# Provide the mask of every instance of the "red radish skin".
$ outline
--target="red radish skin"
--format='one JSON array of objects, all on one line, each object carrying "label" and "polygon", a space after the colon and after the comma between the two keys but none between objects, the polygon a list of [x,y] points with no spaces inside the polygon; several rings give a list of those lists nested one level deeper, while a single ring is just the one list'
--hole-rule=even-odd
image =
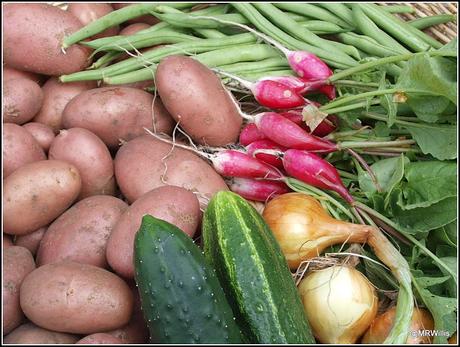
[{"label": "red radish skin", "polygon": [[310,151],[320,153],[328,153],[337,151],[338,149],[336,144],[310,134],[290,120],[274,112],[265,112],[256,116],[254,122],[258,128],[266,137],[282,146],[289,148]]},{"label": "red radish skin", "polygon": [[276,109],[287,109],[302,106],[306,104],[306,100],[299,94],[290,88],[285,85],[275,81],[269,80],[261,80],[253,84],[251,90],[255,98],[260,105],[271,108]]},{"label": "red radish skin", "polygon": [[244,198],[249,200],[265,202],[275,197],[289,192],[290,190],[285,183],[278,181],[265,180],[261,180],[242,178],[233,178],[228,184],[230,189]]},{"label": "red radish skin", "polygon": [[246,146],[252,143],[253,142],[266,139],[266,137],[257,127],[254,123],[249,123],[244,127],[240,133],[239,138],[239,143],[244,146]]},{"label": "red radish skin", "polygon": [[353,198],[343,184],[338,171],[331,164],[314,153],[294,149],[290,149],[284,152],[283,160],[284,168],[288,175],[313,186],[323,189],[331,190],[336,192],[349,203],[353,204],[354,200]]},{"label": "red radish skin", "polygon": [[279,169],[283,169],[283,163],[281,158],[275,155],[263,153],[258,153],[255,151],[262,150],[274,150],[284,152],[287,148],[267,139],[255,141],[246,146],[246,150],[249,156],[253,156],[263,162],[278,168]]},{"label": "red radish skin", "polygon": [[298,76],[308,81],[322,80],[326,79],[333,74],[332,70],[319,58],[315,55],[309,52],[303,51],[290,51],[287,55],[288,62],[291,67]]},{"label": "red radish skin", "polygon": [[[287,118],[308,132],[316,136],[323,137],[328,135],[333,132],[336,128],[335,121],[336,123],[336,116],[332,115],[328,115],[326,119],[325,119],[317,126],[313,132],[310,131],[310,129],[303,120],[302,110],[290,110],[279,114]],[[321,104],[314,102],[311,103],[317,107]]]},{"label": "red radish skin", "polygon": [[297,93],[302,94],[306,91],[307,86],[305,82],[300,78],[293,76],[272,76],[270,77],[265,77],[259,80],[260,81],[270,81],[277,82],[289,88],[293,91]]},{"label": "red radish skin", "polygon": [[225,150],[209,156],[216,171],[223,176],[229,177],[252,178],[268,178],[277,179],[282,177],[281,172],[275,168],[245,153],[235,150]]}]

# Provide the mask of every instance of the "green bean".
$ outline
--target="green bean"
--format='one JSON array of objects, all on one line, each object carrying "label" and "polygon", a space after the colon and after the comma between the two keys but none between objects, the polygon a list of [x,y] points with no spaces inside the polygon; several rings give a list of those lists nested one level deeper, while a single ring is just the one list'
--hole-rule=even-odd
[{"label": "green bean", "polygon": [[[264,44],[254,44],[250,45],[240,45],[211,51],[193,56],[191,57],[210,67],[215,67],[221,65],[226,65],[246,61],[257,61],[274,57],[279,57],[279,52],[271,46]],[[136,71],[110,77],[104,78],[104,82],[108,84],[120,84],[137,82],[152,79],[152,71],[155,67],[150,66]]]},{"label": "green bean", "polygon": [[457,15],[452,15],[445,14],[441,15],[436,15],[424,17],[412,20],[408,22],[407,23],[413,27],[418,29],[421,30],[435,25],[442,24],[457,20]]},{"label": "green bean", "polygon": [[367,15],[372,20],[380,27],[416,52],[420,52],[429,50],[431,44],[428,44],[425,40],[421,39],[421,35],[429,36],[422,32],[415,28],[414,28],[400,20],[391,14],[386,12],[376,5],[367,3],[356,4],[360,6]]},{"label": "green bean", "polygon": [[[170,24],[177,27],[194,28],[201,28],[216,29],[229,24],[222,24],[222,22],[215,21],[211,19],[193,18],[199,16],[194,16],[189,13],[170,13],[172,12],[163,13],[156,11],[155,16],[161,20]],[[247,22],[243,16],[237,13],[231,13],[227,14],[211,16],[224,20],[234,22],[241,24],[247,24]]]},{"label": "green bean", "polygon": [[226,35],[219,31],[215,29],[200,29],[196,28],[198,29],[194,29],[195,32],[205,38],[209,38],[209,39],[226,37]]},{"label": "green bean", "polygon": [[[268,36],[268,40],[275,40],[280,44],[289,49],[303,50],[308,51],[316,55],[328,64],[337,68],[345,68],[351,65],[340,60],[332,53],[328,51],[305,43],[293,38],[282,31],[275,26],[263,16],[249,3],[232,3],[232,6],[246,17],[257,29]],[[356,61],[355,63],[352,65],[356,65]]]},{"label": "green bean", "polygon": [[229,73],[251,73],[257,71],[265,71],[278,70],[281,68],[289,68],[289,64],[286,58],[282,57],[272,57],[274,58],[269,58],[255,62],[245,62],[237,63],[226,65],[219,66],[219,68]]},{"label": "green bean", "polygon": [[160,44],[168,44],[184,42],[200,39],[194,36],[180,33],[170,29],[166,30],[157,31],[154,36],[150,33],[145,34],[137,35],[135,42],[127,35],[124,39],[121,39],[114,43],[99,47],[96,52],[103,51],[123,51],[137,49],[154,46]]},{"label": "green bean", "polygon": [[415,11],[415,10],[412,6],[408,5],[384,5],[386,6],[382,6],[382,9],[387,12],[390,13],[414,13]]},{"label": "green bean", "polygon": [[354,26],[353,17],[351,10],[341,3],[333,3],[325,2],[323,3],[319,3],[316,5],[322,7],[335,15],[347,23],[348,26]]},{"label": "green bean", "polygon": [[321,34],[336,34],[340,33],[349,32],[353,30],[352,28],[343,28],[333,23],[317,20],[310,20],[306,21],[300,21],[297,23],[309,29],[312,32],[318,35]]},{"label": "green bean", "polygon": [[[83,27],[83,28],[72,34],[64,38],[62,47],[66,48],[73,44],[97,34],[111,27],[122,23],[126,21],[149,13],[159,5],[165,5],[165,3],[149,3],[147,4],[139,4],[128,6],[112,12]],[[194,6],[194,3],[170,3],[169,6],[177,8],[188,8]]]},{"label": "green bean", "polygon": [[298,25],[295,21],[292,20],[280,10],[274,6],[268,3],[254,3],[254,7],[270,19],[275,24],[288,33],[309,44],[333,52],[336,57],[342,61],[351,65],[356,63],[356,61],[348,55],[353,53],[351,46],[348,50],[347,47],[338,47],[329,41],[319,37],[311,32],[306,28]]},{"label": "green bean", "polygon": [[327,22],[335,24],[342,27],[349,27],[349,24],[333,14],[326,10],[320,7],[316,6],[312,4],[303,3],[299,3],[273,3],[273,5],[283,10],[293,12],[304,16],[321,20]]},{"label": "green bean", "polygon": [[89,69],[97,69],[106,66],[113,61],[120,57],[124,53],[120,52],[116,52],[112,51],[106,53],[102,56],[89,67]]},{"label": "green bean", "polygon": [[392,37],[382,30],[371,20],[357,3],[351,4],[353,17],[355,22],[360,30],[363,34],[368,36],[375,40],[383,46],[396,50],[400,54],[409,53],[409,50],[408,50]]},{"label": "green bean", "polygon": [[264,71],[249,73],[243,73],[239,74],[239,76],[246,79],[250,81],[256,81],[261,78],[272,76],[272,77],[285,76],[295,76],[295,74],[292,70],[288,69],[287,69],[282,70]]},{"label": "green bean", "polygon": [[249,33],[245,33],[228,37],[216,39],[199,39],[192,42],[184,42],[174,45],[161,47],[150,51],[145,52],[142,56],[130,58],[102,69],[78,72],[68,75],[64,75],[60,77],[61,82],[69,82],[87,80],[99,80],[103,78],[133,71],[151,64],[157,62],[164,57],[173,54],[195,54],[217,49],[239,45],[253,43],[256,41],[256,37]]},{"label": "green bean", "polygon": [[332,40],[330,42],[331,45],[336,47],[336,48],[345,51],[343,52],[347,51],[350,56],[351,56],[359,61],[361,58],[359,51],[354,47],[350,45]]}]

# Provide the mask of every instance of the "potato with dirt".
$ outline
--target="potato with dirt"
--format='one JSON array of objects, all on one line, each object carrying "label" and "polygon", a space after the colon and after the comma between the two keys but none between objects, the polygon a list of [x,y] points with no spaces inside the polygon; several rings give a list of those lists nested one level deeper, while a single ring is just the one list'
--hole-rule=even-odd
[{"label": "potato with dirt", "polygon": [[171,185],[182,187],[196,193],[201,205],[205,206],[210,198],[217,192],[228,188],[221,176],[205,161],[190,151],[176,147],[172,151],[172,145],[168,144],[149,135],[144,135],[126,143],[118,151],[114,161],[116,179],[120,189],[129,202],[133,202],[146,193],[160,186]]},{"label": "potato with dirt", "polygon": [[95,81],[87,81],[77,82],[61,83],[57,77],[52,77],[46,81],[42,88],[43,94],[43,104],[40,110],[33,119],[33,122],[36,122],[44,124],[52,128],[55,133],[62,129],[62,121],[63,111],[68,102],[76,96],[84,91],[96,88],[97,85]]},{"label": "potato with dirt", "polygon": [[200,222],[201,214],[199,202],[195,195],[191,192],[183,188],[175,186],[165,186],[154,189],[143,195],[138,199],[126,210],[117,223],[107,242],[107,260],[113,270],[125,278],[134,278],[134,262],[133,257],[135,236],[140,227],[143,216],[147,214],[166,221],[175,225],[182,230],[189,236],[193,237]]},{"label": "potato with dirt", "polygon": [[221,146],[236,142],[238,138],[242,124],[242,119],[238,106],[230,93],[226,90],[221,81],[211,69],[196,60],[189,57],[176,55],[163,58],[158,65],[155,76],[155,82],[160,96],[167,110],[193,140],[200,144],[212,146]]},{"label": "potato with dirt", "polygon": [[90,196],[99,195],[115,195],[115,188],[114,165],[110,152],[104,142],[97,136],[90,131],[82,128],[72,128],[67,130],[61,130],[51,144],[48,155],[49,159],[56,160],[61,160],[74,165],[78,170],[80,174],[82,182],[81,190],[78,199],[82,199]]},{"label": "potato with dirt", "polygon": [[35,82],[29,79],[23,78],[8,78],[3,80],[3,123],[14,123],[20,125],[30,121],[39,111],[43,103],[43,93],[39,85]]},{"label": "potato with dirt", "polygon": [[20,301],[21,307],[26,317],[39,326],[48,329],[61,332],[80,334],[90,334],[114,329],[124,326],[129,320],[133,310],[133,296],[129,287],[122,279],[110,272],[95,266],[68,261],[44,265],[31,272],[23,281],[20,291]]},{"label": "potato with dirt", "polygon": [[41,227],[46,226],[65,211],[76,199],[80,193],[81,187],[81,180],[80,175],[76,167],[66,162],[54,160],[42,160],[22,166],[6,178],[3,183],[3,231],[8,234],[13,235],[22,235],[30,233]]},{"label": "potato with dirt", "polygon": [[35,269],[35,263],[32,254],[26,248],[18,246],[12,246],[3,250],[3,290],[2,294],[3,302],[3,334],[7,334],[20,325],[24,318],[24,316],[20,306],[19,298],[20,288],[23,281],[26,276]]},{"label": "potato with dirt", "polygon": [[65,333],[57,332],[45,329],[35,325],[35,324],[29,322],[24,324],[20,326],[4,337],[4,344],[29,344],[33,345],[46,344],[74,344],[81,338],[77,335],[69,334]]},{"label": "potato with dirt", "polygon": [[3,53],[4,62],[9,66],[16,69],[47,75],[57,75],[68,74],[83,70],[90,62],[89,57],[90,49],[77,44],[73,45],[64,51],[62,47],[62,40],[67,36],[77,31],[83,26],[77,18],[71,13],[49,4],[41,3],[9,3],[3,6]]},{"label": "potato with dirt", "polygon": [[78,344],[113,344],[123,344],[124,342],[120,339],[109,334],[105,333],[97,333],[89,335],[88,335],[75,343]]},{"label": "potato with dirt", "polygon": [[46,160],[46,156],[44,151],[40,145],[36,140],[24,127],[11,123],[5,123],[3,126],[2,136],[3,146],[2,150],[3,156],[3,178],[5,178],[21,167],[27,164],[39,161]]},{"label": "potato with dirt", "polygon": [[82,92],[68,103],[63,112],[63,127],[67,129],[78,127],[87,129],[97,135],[111,149],[118,148],[120,142],[125,142],[145,134],[144,128],[161,133],[171,134],[174,127],[174,121],[163,106],[160,99],[145,91],[139,89],[126,87],[103,87]]},{"label": "potato with dirt", "polygon": [[115,197],[98,195],[86,198],[75,204],[55,220],[49,227],[40,244],[37,256],[37,263],[39,266],[64,260],[70,260],[81,263],[88,264],[103,268],[107,268],[106,251],[107,241],[118,221],[128,207],[126,203]]}]

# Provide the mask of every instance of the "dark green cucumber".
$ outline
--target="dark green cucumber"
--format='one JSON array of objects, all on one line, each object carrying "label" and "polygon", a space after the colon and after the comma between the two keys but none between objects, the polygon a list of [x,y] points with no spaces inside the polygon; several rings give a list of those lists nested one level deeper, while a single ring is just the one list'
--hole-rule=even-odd
[{"label": "dark green cucumber", "polygon": [[142,310],[150,331],[151,342],[180,344],[203,343],[213,344],[242,343],[241,332],[235,321],[232,310],[219,283],[214,270],[206,260],[202,252],[192,239],[175,226],[167,222],[148,215],[143,217],[142,224],[136,235],[134,255],[135,269],[135,278],[140,294]]},{"label": "dark green cucumber", "polygon": [[260,215],[249,203],[236,194],[227,191],[217,193],[211,200],[205,212],[203,223],[203,238],[205,255],[214,267],[235,314],[238,323],[247,339],[252,343],[275,344],[287,343],[298,344],[311,344],[315,343],[295,284],[285,258],[273,234]]}]

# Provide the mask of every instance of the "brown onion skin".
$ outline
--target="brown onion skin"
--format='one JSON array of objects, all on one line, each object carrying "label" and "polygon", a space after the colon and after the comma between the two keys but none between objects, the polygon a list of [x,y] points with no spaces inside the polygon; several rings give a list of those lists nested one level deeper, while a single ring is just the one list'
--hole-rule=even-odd
[{"label": "brown onion skin", "polygon": [[[394,306],[382,314],[376,317],[367,331],[362,338],[361,343],[366,344],[382,344],[390,332],[393,325],[396,312],[396,306]],[[411,325],[410,324],[409,332],[423,330],[434,330],[434,322],[432,316],[426,309],[414,308]],[[405,344],[432,344],[433,340],[433,336],[413,336],[408,332],[408,338]]]}]

